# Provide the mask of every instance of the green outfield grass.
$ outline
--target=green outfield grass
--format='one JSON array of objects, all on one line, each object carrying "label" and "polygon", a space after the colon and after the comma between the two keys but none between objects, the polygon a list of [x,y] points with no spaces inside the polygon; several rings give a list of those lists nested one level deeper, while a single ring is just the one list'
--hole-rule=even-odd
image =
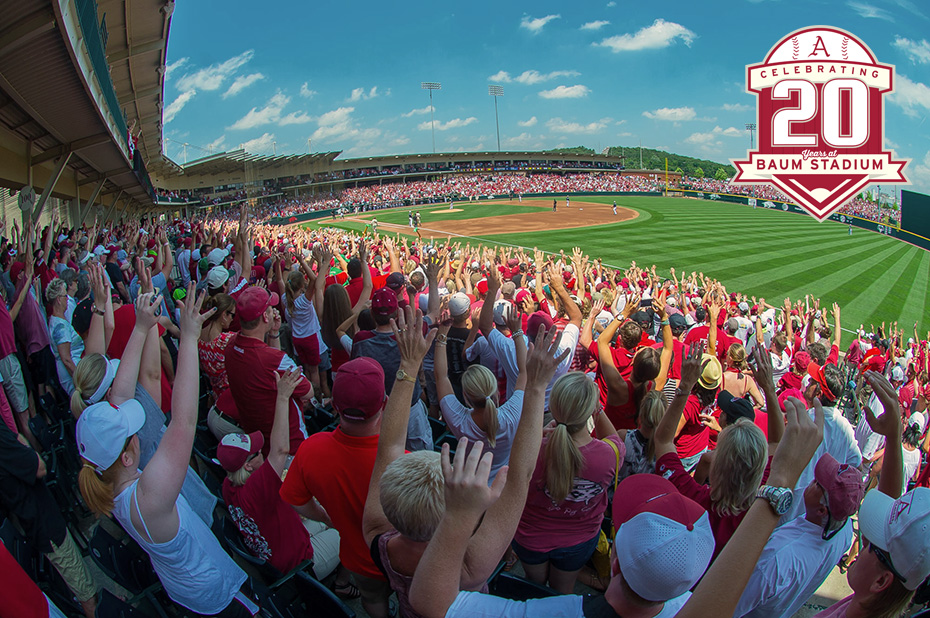
[{"label": "green outfield grass", "polygon": [[[699,271],[724,282],[728,289],[762,297],[772,304],[779,305],[786,296],[796,300],[809,292],[827,303],[838,302],[842,308],[842,322],[845,329],[898,320],[908,337],[916,320],[923,335],[930,329],[930,319],[926,318],[928,280],[930,276],[930,252],[889,237],[855,228],[849,237],[847,226],[833,221],[821,223],[809,217],[742,205],[678,198],[604,196],[573,200],[605,204],[605,210],[614,201],[641,214],[636,220],[596,227],[480,237],[487,242],[512,244],[555,252],[578,246],[588,254],[616,267],[625,267],[634,259],[638,265],[656,264],[662,274],[673,266],[679,272]],[[527,207],[511,206],[507,201],[477,205],[455,204],[464,212],[448,214],[448,218],[467,219],[526,211]],[[379,222],[406,223],[407,208],[376,213]],[[429,222],[439,219],[426,213],[435,209],[420,208],[425,236],[429,236]],[[336,223],[339,228],[361,230],[365,226],[347,221]],[[846,333],[844,344],[853,339]]]}]

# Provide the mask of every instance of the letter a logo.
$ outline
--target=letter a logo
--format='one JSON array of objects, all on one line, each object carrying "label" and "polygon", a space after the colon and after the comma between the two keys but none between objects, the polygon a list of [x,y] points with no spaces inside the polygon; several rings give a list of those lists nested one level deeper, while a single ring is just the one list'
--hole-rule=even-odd
[{"label": "letter a logo", "polygon": [[826,46],[821,36],[817,36],[812,51],[808,57],[814,57],[818,55],[818,51],[822,51],[826,57],[830,56],[826,48]]}]

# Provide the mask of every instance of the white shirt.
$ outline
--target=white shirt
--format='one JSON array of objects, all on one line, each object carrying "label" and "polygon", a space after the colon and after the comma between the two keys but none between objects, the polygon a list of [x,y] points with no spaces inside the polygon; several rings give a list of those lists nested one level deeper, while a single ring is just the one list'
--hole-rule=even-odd
[{"label": "white shirt", "polygon": [[802,516],[776,529],[766,544],[734,613],[734,618],[773,618],[790,617],[803,605],[826,579],[851,543],[853,535],[852,525],[849,520],[830,540],[824,541],[822,537],[822,527],[812,523]]},{"label": "white shirt", "polygon": [[[507,337],[495,327],[489,334],[487,338],[487,342],[503,368],[507,381],[507,398],[509,399],[513,392],[515,383],[519,373],[517,362],[515,346],[513,340]],[[526,338],[524,334],[524,340],[526,343]]]},{"label": "white shirt", "polygon": [[[562,595],[520,602],[478,592],[460,591],[455,600],[447,611],[445,618],[532,618],[543,616],[550,618],[583,618],[583,597],[576,595]],[[661,611],[653,618],[674,618],[690,597],[691,592],[685,592],[682,596],[666,601]]]},{"label": "white shirt", "polygon": [[[873,431],[869,425],[865,413],[863,412],[854,433],[858,445],[863,459],[866,460],[871,460],[879,449],[883,448],[885,439],[884,436]],[[870,398],[867,405],[880,416],[884,408],[883,407],[877,396],[873,393]]]},{"label": "white shirt", "polygon": [[474,340],[471,346],[465,351],[466,359],[470,362],[475,362],[476,360],[491,371],[495,376],[499,376],[501,371],[499,361],[484,336],[478,335]]},{"label": "white shirt", "polygon": [[908,450],[902,446],[903,482],[902,494],[907,492],[908,482],[913,478],[920,466],[921,462],[921,451],[918,447],[913,450]]},{"label": "white shirt", "polygon": [[484,443],[485,452],[489,451],[493,453],[493,459],[489,481],[493,481],[500,468],[509,463],[510,452],[522,412],[523,404],[523,390],[517,390],[497,410],[499,427],[495,439],[495,445],[492,449],[488,443],[487,434],[479,428],[472,417],[472,410],[460,403],[454,394],[444,396],[440,402],[442,417],[456,438],[467,437],[471,442],[480,441]]},{"label": "white shirt", "polygon": [[[799,516],[804,510],[803,493],[805,489],[814,478],[814,469],[822,454],[829,453],[840,464],[847,464],[858,469],[862,461],[862,456],[856,441],[854,431],[849,422],[833,407],[823,406],[824,416],[823,438],[814,455],[801,474],[793,492],[793,503],[788,513],[781,518],[779,525],[783,525]],[[810,408],[809,413],[813,419],[814,410]]]}]

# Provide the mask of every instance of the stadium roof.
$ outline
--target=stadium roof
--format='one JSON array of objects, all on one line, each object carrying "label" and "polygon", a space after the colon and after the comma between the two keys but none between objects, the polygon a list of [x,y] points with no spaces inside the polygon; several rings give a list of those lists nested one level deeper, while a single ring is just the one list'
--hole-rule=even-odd
[{"label": "stadium roof", "polygon": [[248,153],[244,150],[240,149],[235,151],[225,152],[191,161],[182,165],[172,162],[173,168],[163,168],[161,178],[168,178],[180,175],[206,175],[228,173],[232,173],[243,170],[247,165],[256,171],[269,170],[287,165],[301,165],[330,164],[341,152],[289,155],[260,155]]}]

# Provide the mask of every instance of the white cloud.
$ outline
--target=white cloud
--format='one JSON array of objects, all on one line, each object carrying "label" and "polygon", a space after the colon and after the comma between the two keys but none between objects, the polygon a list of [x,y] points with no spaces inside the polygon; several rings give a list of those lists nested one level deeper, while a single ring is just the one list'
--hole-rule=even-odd
[{"label": "white cloud", "polygon": [[734,127],[729,127],[725,129],[719,126],[715,126],[710,132],[698,132],[694,133],[684,140],[686,143],[695,144],[707,144],[714,143],[721,146],[722,142],[717,141],[719,136],[734,137],[744,137],[744,132]]},{"label": "white cloud", "polygon": [[550,22],[561,17],[560,14],[551,14],[544,17],[538,18],[532,18],[528,16],[524,16],[521,21],[520,26],[534,34],[540,33],[545,26]]},{"label": "white cloud", "polygon": [[351,94],[347,101],[352,102],[356,102],[362,100],[366,100],[378,97],[377,89],[377,85],[368,91],[364,88],[357,88],[353,89]]},{"label": "white cloud", "polygon": [[309,88],[309,82],[304,82],[301,86],[299,93],[300,96],[304,98],[312,98],[318,92]]},{"label": "white cloud", "polygon": [[656,120],[673,121],[675,122],[693,120],[696,115],[695,110],[690,107],[681,107],[679,108],[660,108],[653,111],[646,111],[641,114],[645,117]]},{"label": "white cloud", "polygon": [[404,136],[400,136],[390,141],[391,146],[404,146],[410,142],[410,138]]},{"label": "white cloud", "polygon": [[241,118],[227,129],[234,130],[238,130],[249,129],[279,121],[284,107],[290,102],[290,98],[280,92],[272,96],[263,108],[259,108],[253,107],[245,116]]},{"label": "white cloud", "polygon": [[226,79],[230,78],[237,70],[251,60],[254,55],[254,50],[248,50],[239,55],[222,62],[185,75],[177,81],[176,87],[181,91],[194,90],[201,90],[212,91],[217,90],[222,86]]},{"label": "white cloud", "polygon": [[174,62],[167,64],[165,74],[165,78],[167,81],[173,72],[185,65],[189,62],[189,57],[183,57]]},{"label": "white cloud", "polygon": [[850,1],[846,4],[863,18],[875,18],[893,22],[894,20],[893,16],[887,11],[869,4],[861,2]]},{"label": "white cloud", "polygon": [[746,112],[751,110],[753,108],[749,105],[743,104],[729,104],[729,103],[722,106],[725,111],[736,112]]},{"label": "white cloud", "polygon": [[407,118],[417,115],[429,114],[433,108],[429,105],[425,107],[413,109],[408,112],[402,114],[402,117]]},{"label": "white cloud", "polygon": [[588,22],[582,25],[580,30],[596,31],[600,29],[605,26],[610,24],[610,21],[604,20],[595,20],[597,21]]},{"label": "white cloud", "polygon": [[314,118],[303,111],[292,112],[283,117],[278,121],[278,125],[281,126],[304,124],[308,123],[314,120]]},{"label": "white cloud", "polygon": [[548,99],[579,98],[585,97],[590,93],[590,89],[583,85],[579,85],[567,86],[561,85],[551,90],[540,91],[539,96]]},{"label": "white cloud", "polygon": [[223,99],[233,96],[254,83],[265,78],[264,74],[258,73],[237,77],[230,86],[228,90],[222,95]]},{"label": "white cloud", "polygon": [[895,142],[890,139],[886,136],[883,141],[884,141],[884,147],[895,150],[899,150],[900,146]]},{"label": "white cloud", "polygon": [[323,114],[317,119],[318,127],[310,137],[314,140],[328,140],[332,142],[343,139],[370,140],[380,137],[381,133],[379,129],[359,129],[351,116],[354,111],[354,107],[341,107]]},{"label": "white cloud", "polygon": [[609,8],[612,8],[616,6],[618,4],[613,0],[609,1],[606,6]]},{"label": "white cloud", "polygon": [[908,178],[912,184],[911,189],[925,193],[930,192],[930,153],[927,153],[921,162],[912,161],[908,168]]},{"label": "white cloud", "polygon": [[568,122],[556,117],[546,122],[546,127],[551,131],[556,133],[575,134],[590,134],[597,133],[605,129],[611,120],[610,118],[605,118],[585,125],[574,122]]},{"label": "white cloud", "polygon": [[217,152],[221,151],[225,146],[225,135],[221,135],[219,138],[210,143],[206,145],[207,150],[211,152]]},{"label": "white cloud", "polygon": [[541,73],[535,70],[528,70],[513,78],[508,72],[501,70],[496,74],[489,77],[489,81],[501,83],[509,83],[514,82],[526,85],[533,85],[558,78],[563,77],[575,77],[581,74],[575,70],[554,71],[547,73]]},{"label": "white cloud", "polygon": [[655,20],[651,26],[642,28],[634,34],[623,34],[607,38],[599,43],[594,43],[595,46],[607,47],[616,53],[624,51],[636,51],[646,49],[660,49],[670,46],[676,39],[680,39],[689,47],[696,36],[694,32],[679,24],[672,22],[668,22],[661,18]]},{"label": "white cloud", "polygon": [[166,106],[164,110],[163,119],[164,123],[166,124],[172,121],[175,117],[191,99],[195,96],[196,92],[195,90],[190,90],[183,92],[173,101]]},{"label": "white cloud", "polygon": [[920,64],[926,64],[930,63],[930,43],[926,39],[919,41],[912,41],[904,37],[896,36],[893,46],[904,52],[913,62]]},{"label": "white cloud", "polygon": [[529,119],[525,121],[518,121],[518,125],[522,127],[531,127],[537,124],[537,118],[538,117],[534,116]]},{"label": "white cloud", "polygon": [[[440,131],[464,127],[479,121],[476,117],[469,117],[467,118],[455,118],[444,123],[440,121],[435,121],[435,130]],[[424,121],[418,125],[418,130],[431,130],[431,121]]]},{"label": "white cloud", "polygon": [[917,109],[922,107],[926,110],[930,110],[930,87],[922,83],[912,81],[899,72],[895,77],[894,86],[894,92],[890,95],[889,100],[893,103],[901,107],[905,114],[912,117],[918,117],[921,112]]},{"label": "white cloud", "polygon": [[529,148],[538,149],[543,147],[544,143],[542,136],[535,136],[529,133],[525,132],[515,136],[511,136],[502,138],[502,146],[508,149],[524,149]]},{"label": "white cloud", "polygon": [[274,134],[266,133],[261,136],[245,142],[240,145],[240,148],[254,154],[271,154],[273,150],[275,138]]}]

